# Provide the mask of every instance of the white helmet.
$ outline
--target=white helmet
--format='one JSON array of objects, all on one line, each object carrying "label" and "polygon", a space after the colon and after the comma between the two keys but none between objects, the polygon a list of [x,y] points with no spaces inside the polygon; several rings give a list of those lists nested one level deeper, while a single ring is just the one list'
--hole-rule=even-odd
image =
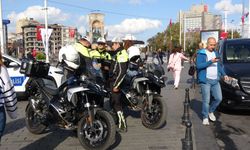
[{"label": "white helmet", "polygon": [[121,38],[119,37],[115,37],[110,41],[113,43],[122,43],[123,42]]},{"label": "white helmet", "polygon": [[134,36],[131,34],[126,34],[124,38],[122,39],[125,40],[132,40],[130,41],[136,40],[135,36]]},{"label": "white helmet", "polygon": [[68,67],[73,68],[71,69],[75,69],[79,68],[80,64],[80,57],[78,53],[75,49],[74,46],[70,45],[68,45],[63,47],[62,47],[59,52],[59,62],[63,62],[64,61]]},{"label": "white helmet", "polygon": [[128,48],[127,51],[129,58],[130,59],[134,56],[138,56],[139,55],[140,57],[140,52],[139,48],[135,46],[132,46]]},{"label": "white helmet", "polygon": [[101,37],[100,36],[97,40],[97,43],[106,43],[106,42],[105,38]]}]

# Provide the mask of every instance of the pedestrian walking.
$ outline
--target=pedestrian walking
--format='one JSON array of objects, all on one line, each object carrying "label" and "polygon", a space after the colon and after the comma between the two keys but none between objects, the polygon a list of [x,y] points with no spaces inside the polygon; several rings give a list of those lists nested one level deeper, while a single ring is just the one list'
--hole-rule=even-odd
[{"label": "pedestrian walking", "polygon": [[17,117],[17,99],[13,84],[10,78],[6,68],[4,65],[2,57],[2,55],[0,52],[0,141],[1,143],[1,138],[3,135],[4,130],[6,125],[6,114],[5,109],[11,119],[16,119]]},{"label": "pedestrian walking", "polygon": [[[206,49],[202,49],[197,52],[196,64],[198,79],[198,84],[199,84],[201,88],[202,98],[202,109],[203,121],[203,125],[209,125],[209,119],[212,121],[216,121],[216,117],[214,116],[214,112],[220,103],[222,99],[222,94],[220,85],[219,81],[223,76],[225,80],[229,80],[228,76],[226,75],[220,62],[219,54],[218,53],[215,49],[216,45],[216,39],[213,37],[209,37],[207,41],[207,45]],[[212,95],[213,99],[210,104],[210,95]]]},{"label": "pedestrian walking", "polygon": [[188,60],[189,59],[182,54],[184,53],[181,53],[181,47],[179,46],[175,46],[173,50],[172,51],[172,52],[169,57],[168,65],[167,67],[168,71],[172,71],[174,79],[174,89],[178,89],[180,78],[182,67],[181,63],[183,59],[184,60]]}]

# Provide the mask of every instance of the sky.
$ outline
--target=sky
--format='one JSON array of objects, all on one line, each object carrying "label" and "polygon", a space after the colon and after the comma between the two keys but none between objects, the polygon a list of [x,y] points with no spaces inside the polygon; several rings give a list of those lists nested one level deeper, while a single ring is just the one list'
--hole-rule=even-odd
[{"label": "sky", "polygon": [[[192,5],[204,3],[208,5],[208,11],[214,14],[222,15],[222,19],[224,16],[225,8],[228,13],[228,27],[234,26],[235,27],[240,26],[242,11],[242,2],[245,2],[245,10],[248,10],[248,0],[47,0],[48,10],[48,24],[54,24],[56,23],[68,26],[77,27],[78,31],[83,35],[88,31],[88,19],[87,15],[93,12],[102,13],[105,15],[105,29],[108,33],[108,39],[111,39],[115,36],[123,37],[126,34],[130,34],[135,35],[136,39],[145,41],[155,35],[159,32],[163,32],[169,24],[170,20],[173,22],[177,22],[179,10],[188,11]],[[22,18],[33,18],[41,23],[44,23],[44,0],[2,0],[2,11],[3,19],[10,19],[11,22],[8,27],[9,32],[15,32],[16,21]]]}]

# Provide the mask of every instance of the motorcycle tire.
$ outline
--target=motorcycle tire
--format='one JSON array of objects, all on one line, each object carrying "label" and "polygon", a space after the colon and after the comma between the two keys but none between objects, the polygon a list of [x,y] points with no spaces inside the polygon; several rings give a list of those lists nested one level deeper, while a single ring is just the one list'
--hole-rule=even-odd
[{"label": "motorcycle tire", "polygon": [[[26,114],[25,121],[26,127],[31,133],[35,134],[39,134],[43,133],[43,132],[47,127],[46,125],[42,124],[39,120],[35,115],[35,113],[33,109],[29,103],[26,108],[25,116]],[[39,122],[36,122],[37,121]]]},{"label": "motorcycle tire", "polygon": [[162,100],[161,97],[157,96],[154,96],[152,101],[152,105],[151,108],[148,108],[147,104],[144,102],[143,107],[141,113],[141,117],[142,123],[146,128],[153,129],[158,129],[162,127],[166,122],[167,110],[167,106],[165,102],[165,101]]},{"label": "motorcycle tire", "polygon": [[89,122],[87,116],[84,117],[79,121],[78,126],[77,132],[78,138],[80,142],[84,149],[91,150],[102,150],[107,149],[113,144],[115,140],[116,128],[115,123],[112,117],[107,111],[100,110],[96,112],[95,117],[93,122],[93,126],[91,127]]}]

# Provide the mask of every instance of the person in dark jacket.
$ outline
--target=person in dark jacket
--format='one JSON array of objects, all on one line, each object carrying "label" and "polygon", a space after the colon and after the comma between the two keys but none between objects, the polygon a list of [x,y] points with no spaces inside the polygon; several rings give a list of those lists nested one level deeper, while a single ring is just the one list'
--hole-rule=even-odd
[{"label": "person in dark jacket", "polygon": [[112,106],[114,110],[117,114],[119,121],[118,127],[119,131],[124,132],[128,131],[127,130],[127,127],[126,122],[122,109],[121,97],[121,93],[120,86],[126,74],[128,64],[128,55],[127,51],[123,48],[122,44],[122,40],[118,37],[116,37],[112,39],[112,49],[114,52],[112,57],[113,61],[112,60],[110,69],[111,87],[112,94],[111,98],[112,102]]}]

